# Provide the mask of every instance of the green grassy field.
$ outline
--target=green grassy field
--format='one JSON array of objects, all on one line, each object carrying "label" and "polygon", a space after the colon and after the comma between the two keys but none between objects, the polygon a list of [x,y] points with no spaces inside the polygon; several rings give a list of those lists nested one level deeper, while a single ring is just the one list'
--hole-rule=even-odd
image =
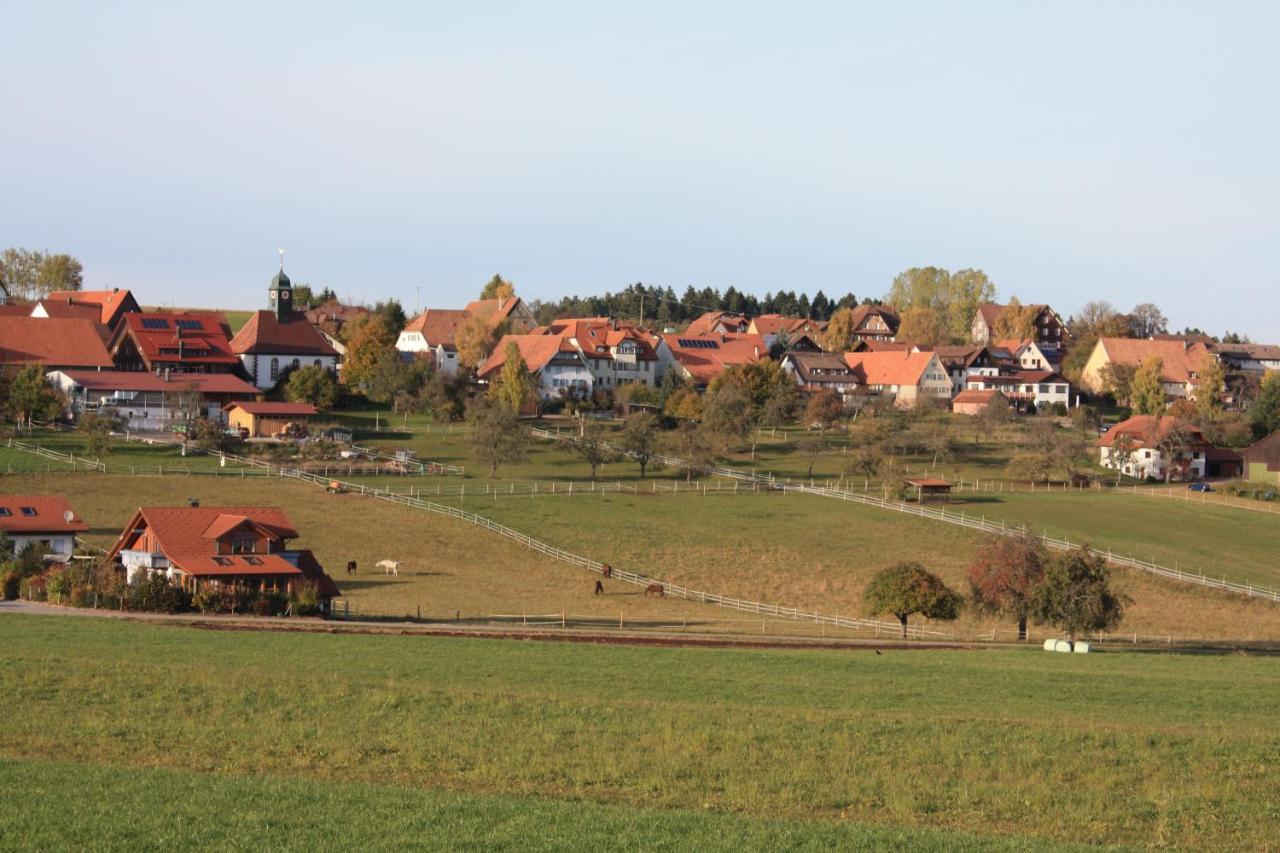
[{"label": "green grassy field", "polygon": [[515,846],[609,846],[607,829],[622,847],[799,847],[895,846],[958,849],[990,841],[1010,848],[1099,843],[1208,849],[1269,847],[1280,811],[1271,772],[1280,754],[1269,711],[1280,701],[1280,659],[1142,654],[1054,655],[1036,651],[747,651],[361,636],[218,632],[108,620],[0,615],[0,647],[6,648],[5,689],[0,692],[0,789],[10,806],[0,846],[150,846],[172,846],[195,837],[215,846],[266,846],[306,822],[296,840],[351,837],[360,847],[401,846],[414,833],[429,833],[426,847],[462,842]]}]

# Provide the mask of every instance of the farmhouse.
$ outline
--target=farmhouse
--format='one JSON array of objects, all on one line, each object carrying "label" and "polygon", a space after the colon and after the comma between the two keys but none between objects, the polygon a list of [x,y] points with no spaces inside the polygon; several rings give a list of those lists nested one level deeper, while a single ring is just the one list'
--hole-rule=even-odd
[{"label": "farmhouse", "polygon": [[853,308],[851,320],[852,341],[865,343],[894,341],[900,324],[899,315],[892,309],[884,306],[865,304]]},{"label": "farmhouse", "polygon": [[229,427],[240,430],[250,438],[275,437],[282,435],[306,434],[309,422],[319,411],[312,406],[304,403],[268,401],[252,401],[242,400],[229,403],[223,407]]},{"label": "farmhouse", "polygon": [[162,572],[173,582],[192,594],[210,584],[218,588],[236,586],[263,591],[295,592],[303,583],[315,583],[324,604],[340,594],[337,585],[323,570],[310,550],[291,549],[287,543],[299,535],[282,509],[258,507],[188,507],[141,508],[135,513],[107,554],[107,561],[116,561],[123,567],[128,582],[133,583],[148,573]]},{"label": "farmhouse", "polygon": [[1258,373],[1280,369],[1280,346],[1255,344],[1243,344],[1209,343],[1205,346],[1209,351],[1215,353],[1228,371]]},{"label": "farmhouse", "polygon": [[51,370],[68,368],[98,370],[112,368],[113,362],[100,335],[98,324],[83,318],[60,318],[40,319],[27,316],[0,315],[0,366],[23,366],[37,364]]},{"label": "farmhouse", "polygon": [[88,319],[100,325],[104,332],[104,338],[108,338],[118,327],[123,315],[142,311],[129,289],[117,289],[93,291],[56,291],[48,293],[37,302],[29,316],[40,318],[75,318]]},{"label": "farmhouse", "polygon": [[[1034,341],[1044,351],[1057,350],[1065,347],[1070,337],[1065,324],[1053,309],[1044,304],[1027,305],[1034,313],[1035,333],[1033,337]],[[971,339],[974,343],[985,344],[991,343],[995,336],[998,322],[1010,306],[994,303],[983,303],[976,311],[971,326]]]},{"label": "farmhouse", "polygon": [[88,526],[74,511],[65,497],[54,495],[2,495],[0,499],[0,531],[6,535],[12,554],[18,554],[29,545],[44,546],[50,554],[68,557],[74,552],[76,535],[88,530]]},{"label": "farmhouse", "polygon": [[1100,449],[1100,462],[1103,467],[1120,470],[1124,474],[1141,479],[1198,479],[1206,476],[1206,454],[1212,448],[1201,432],[1189,423],[1173,416],[1138,415],[1115,425],[1095,443]]},{"label": "farmhouse", "polygon": [[781,362],[782,369],[793,377],[802,388],[809,391],[830,390],[842,396],[854,392],[859,385],[857,375],[846,361],[844,355],[837,353],[789,351],[783,355]]},{"label": "farmhouse", "polygon": [[96,371],[67,369],[47,372],[47,380],[65,394],[72,418],[110,407],[124,420],[124,427],[130,430],[169,430],[174,423],[197,415],[217,421],[221,420],[222,406],[234,400],[248,399],[257,395],[258,389],[233,374],[175,374],[167,377],[151,373],[130,371]]},{"label": "farmhouse", "polygon": [[612,390],[623,385],[637,383],[652,387],[657,384],[658,370],[658,357],[648,338],[639,330],[627,324],[616,324],[608,318],[555,320],[545,328],[544,334],[561,338],[569,343],[583,355],[592,373],[594,387]]},{"label": "farmhouse", "polygon": [[472,317],[481,317],[494,329],[501,328],[505,334],[522,335],[530,333],[537,326],[535,317],[521,298],[512,296],[502,299],[475,300],[462,309],[427,309],[409,321],[399,335],[396,344],[398,351],[412,354],[427,353],[433,359],[436,369],[450,376],[455,375],[458,369],[456,333]]},{"label": "farmhouse", "polygon": [[1067,380],[1055,371],[1051,370],[1017,370],[989,375],[971,375],[966,383],[969,390],[998,390],[1017,408],[1033,407],[1042,412],[1056,406],[1067,407],[1070,401],[1070,388]]},{"label": "farmhouse", "polygon": [[694,337],[703,335],[724,334],[745,334],[749,332],[750,321],[744,316],[723,311],[711,311],[703,314],[691,321],[684,331],[685,336]]},{"label": "farmhouse", "polygon": [[478,379],[492,383],[505,363],[508,344],[515,343],[534,381],[534,388],[537,399],[544,403],[568,398],[583,399],[590,397],[594,389],[594,378],[586,359],[569,341],[555,336],[535,334],[507,335],[501,339],[488,359],[479,367]]},{"label": "farmhouse", "polygon": [[844,354],[843,358],[852,371],[860,386],[872,392],[892,397],[897,407],[912,408],[923,397],[932,397],[946,400],[951,397],[951,382],[937,355],[930,352],[861,352]]},{"label": "farmhouse", "polygon": [[126,314],[109,341],[108,347],[117,370],[162,373],[231,373],[240,365],[229,344],[230,333],[224,315],[214,312],[136,312]]},{"label": "farmhouse", "polygon": [[663,367],[662,373],[669,369],[674,370],[699,390],[703,390],[722,371],[732,366],[749,364],[768,357],[768,348],[761,336],[752,334],[711,333],[699,335],[680,334],[663,334],[661,338],[666,347],[660,354],[669,360]]},{"label": "farmhouse", "polygon": [[253,383],[262,390],[275,387],[285,371],[305,366],[317,366],[332,371],[337,371],[338,354],[320,331],[307,320],[305,314],[293,310],[292,283],[282,268],[272,279],[268,291],[269,309],[256,311],[230,342],[230,348]]},{"label": "farmhouse", "polygon": [[808,318],[788,317],[778,314],[764,314],[752,319],[747,329],[747,333],[760,335],[770,349],[780,338],[789,345],[791,341],[806,336],[816,340],[828,326],[826,322],[812,320]]},{"label": "farmhouse", "polygon": [[1108,392],[1104,370],[1109,366],[1123,366],[1135,370],[1152,357],[1158,357],[1162,364],[1162,379],[1166,394],[1173,399],[1194,399],[1199,382],[1199,372],[1207,360],[1214,357],[1205,344],[1184,340],[1149,340],[1105,337],[1098,340],[1082,372],[1081,383],[1092,393]]}]

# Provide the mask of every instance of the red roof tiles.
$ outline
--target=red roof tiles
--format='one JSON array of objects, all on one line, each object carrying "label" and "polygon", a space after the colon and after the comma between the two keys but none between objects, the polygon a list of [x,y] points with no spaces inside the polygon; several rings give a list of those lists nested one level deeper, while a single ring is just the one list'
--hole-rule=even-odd
[{"label": "red roof tiles", "polygon": [[667,345],[673,357],[690,375],[694,383],[700,385],[708,384],[716,375],[731,366],[751,363],[768,357],[768,348],[760,334],[718,334],[692,335],[686,332],[682,334],[664,334],[660,337]]},{"label": "red roof tiles", "polygon": [[[21,534],[46,533],[74,533],[86,531],[89,527],[74,511],[65,497],[58,495],[0,495],[0,532]],[[70,512],[70,521],[66,519]]]},{"label": "red roof tiles", "polygon": [[337,352],[317,329],[308,322],[304,314],[295,312],[289,322],[281,322],[271,310],[258,310],[252,314],[247,322],[231,340],[229,347],[234,354],[269,354],[337,357]]},{"label": "red roof tiles", "polygon": [[113,367],[113,362],[100,336],[96,324],[86,319],[35,318],[0,315],[0,364],[41,364],[51,369],[61,367]]},{"label": "red roof tiles", "polygon": [[1188,422],[1173,416],[1136,415],[1114,426],[1095,443],[1097,447],[1112,447],[1116,439],[1121,435],[1131,436],[1137,448],[1154,448],[1171,432],[1177,427],[1191,437],[1193,445],[1203,447],[1209,446],[1202,433]]}]

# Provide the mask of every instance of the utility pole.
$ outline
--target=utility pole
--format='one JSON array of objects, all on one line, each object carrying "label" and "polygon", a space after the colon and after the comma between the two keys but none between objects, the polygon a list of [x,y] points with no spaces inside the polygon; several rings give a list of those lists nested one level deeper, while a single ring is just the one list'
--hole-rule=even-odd
[{"label": "utility pole", "polygon": [[415,315],[421,312],[420,305],[420,295],[421,287],[422,286],[418,285],[414,287],[416,292],[415,303]]},{"label": "utility pole", "polygon": [[643,329],[644,321],[644,303],[645,295],[642,290],[640,297],[640,313],[639,326]]}]

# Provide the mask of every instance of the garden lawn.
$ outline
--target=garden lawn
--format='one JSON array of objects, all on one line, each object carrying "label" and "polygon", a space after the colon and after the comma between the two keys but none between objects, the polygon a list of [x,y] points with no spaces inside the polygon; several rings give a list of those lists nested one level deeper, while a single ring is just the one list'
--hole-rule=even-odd
[{"label": "garden lawn", "polygon": [[[1143,654],[1059,655],[1033,651],[762,651],[628,647],[501,641],[215,631],[125,621],[0,615],[0,646],[6,650],[5,689],[0,692],[0,751],[5,801],[49,815],[51,803],[65,803],[55,819],[17,823],[50,840],[103,837],[113,844],[169,845],[217,819],[216,841],[239,829],[275,834],[314,815],[317,825],[380,829],[361,807],[386,790],[391,803],[424,803],[423,822],[466,837],[505,839],[494,819],[510,813],[517,829],[536,825],[527,816],[543,813],[544,844],[576,843],[577,818],[597,814],[623,828],[636,825],[625,809],[663,809],[649,822],[658,842],[681,846],[681,821],[709,843],[759,846],[750,819],[815,822],[810,829],[788,825],[797,846],[847,846],[867,831],[844,823],[884,826],[905,845],[960,847],[974,834],[1039,848],[1043,841],[1218,849],[1270,847],[1280,812],[1273,771],[1280,754],[1272,713],[1280,697],[1280,658]],[[383,824],[393,844],[414,830],[410,817]],[[208,800],[184,793],[203,789],[198,774],[212,774]],[[864,844],[890,843],[895,836],[869,833]],[[462,810],[455,820],[438,816],[450,807]],[[583,809],[570,814],[547,800]],[[963,835],[916,835],[915,829]]]}]

